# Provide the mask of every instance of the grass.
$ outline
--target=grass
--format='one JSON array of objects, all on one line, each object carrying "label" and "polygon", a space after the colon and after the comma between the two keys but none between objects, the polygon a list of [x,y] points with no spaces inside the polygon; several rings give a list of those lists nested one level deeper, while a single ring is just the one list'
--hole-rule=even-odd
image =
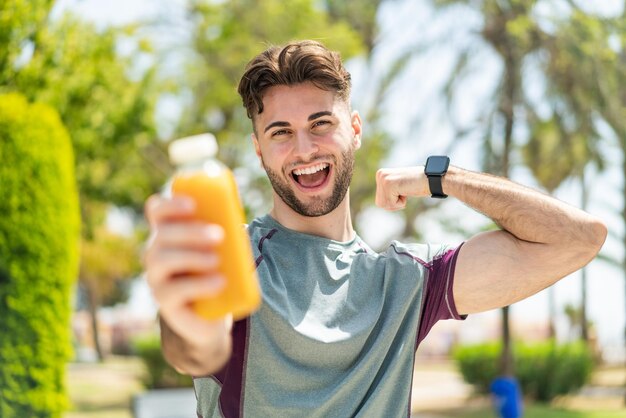
[{"label": "grass", "polygon": [[[626,418],[626,410],[579,411],[562,409],[547,405],[533,404],[525,407],[524,414],[524,418]],[[490,406],[482,406],[475,408],[458,408],[425,413],[424,415],[430,418],[494,418],[497,417]],[[420,417],[419,413],[416,417]]]},{"label": "grass", "polygon": [[[73,405],[72,409],[64,414],[62,418],[132,418],[131,405],[133,396],[144,391],[141,381],[144,369],[140,361],[135,358],[112,357],[100,364],[68,364],[68,392]],[[524,418],[626,418],[626,412],[622,396],[599,397],[567,396],[547,405],[526,403]],[[416,411],[416,418],[496,418],[488,398],[477,397],[470,400],[439,406],[435,409],[427,409]],[[622,367],[618,369],[601,369],[594,373],[593,380],[594,384],[610,387],[622,387],[626,373]],[[444,366],[426,366],[430,370],[452,370],[448,364]]]},{"label": "grass", "polygon": [[[591,383],[595,387],[604,389],[590,396],[588,390],[586,395],[579,394],[560,397],[548,405],[529,402],[525,402],[524,418],[626,418],[626,409],[624,405],[624,383],[626,379],[626,369],[622,367],[600,367],[593,374]],[[457,395],[429,400],[423,396],[415,403],[414,418],[497,418],[488,396],[472,396],[468,399],[469,394]],[[421,375],[422,381],[428,381],[430,386],[434,384],[439,388],[437,377],[443,375],[459,375],[455,372],[453,363],[447,361],[440,363],[423,363],[416,369],[416,373]]]},{"label": "grass", "polygon": [[68,364],[68,382],[67,387],[72,405],[72,409],[64,414],[63,418],[132,418],[131,407],[132,397],[144,390],[140,380],[144,370],[138,359],[132,358],[112,357],[100,364]]}]

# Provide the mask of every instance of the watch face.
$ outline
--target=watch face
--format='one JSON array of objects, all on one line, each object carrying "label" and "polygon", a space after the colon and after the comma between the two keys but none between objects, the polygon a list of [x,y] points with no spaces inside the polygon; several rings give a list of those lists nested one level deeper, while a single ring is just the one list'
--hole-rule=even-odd
[{"label": "watch face", "polygon": [[428,158],[427,163],[425,169],[426,174],[437,175],[442,175],[447,171],[449,163],[449,158],[446,156],[432,156]]}]

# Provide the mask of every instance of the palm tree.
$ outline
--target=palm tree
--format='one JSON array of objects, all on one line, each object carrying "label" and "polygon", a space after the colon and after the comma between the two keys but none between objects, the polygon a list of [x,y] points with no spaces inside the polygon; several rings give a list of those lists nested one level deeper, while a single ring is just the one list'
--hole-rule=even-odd
[{"label": "palm tree", "polygon": [[[588,113],[575,113],[571,106],[567,106],[568,110],[567,114],[570,120],[576,122],[567,125],[561,112],[555,108],[552,117],[547,120],[541,120],[529,106],[527,111],[531,118],[538,120],[532,124],[532,131],[529,139],[522,150],[525,165],[529,167],[538,183],[551,195],[567,178],[576,177],[581,185],[583,199],[583,207],[586,206],[587,195],[584,180],[584,169],[592,161],[598,168],[603,166],[598,150],[595,146],[598,141],[591,140],[599,137],[592,125],[586,125],[585,121],[588,117]],[[555,78],[551,98],[563,105],[571,100],[567,90],[559,91],[558,71],[551,72],[548,67],[547,75]],[[554,287],[550,287],[548,291],[549,301],[549,338],[555,338],[555,323],[556,309],[554,297]],[[587,342],[588,338],[586,323],[586,270],[583,270],[581,311],[583,315],[581,331],[583,340]],[[548,62],[559,61],[561,57],[557,55],[549,57]]]},{"label": "palm tree", "polygon": [[[567,32],[567,42],[566,51],[572,56],[577,58],[577,64],[572,70],[575,74],[581,93],[580,102],[588,101],[597,118],[603,120],[612,130],[616,138],[623,156],[622,163],[622,177],[625,183],[622,192],[625,199],[621,213],[622,221],[626,226],[626,43],[623,36],[626,30],[626,10],[622,10],[622,15],[617,17],[600,19],[591,17],[579,10],[575,10],[571,19],[574,30]],[[626,251],[620,263],[626,279]],[[626,249],[626,232],[622,237],[622,244]],[[626,342],[626,325],[624,331],[624,337]]]},{"label": "palm tree", "polygon": [[[474,55],[476,42],[486,46],[497,55],[502,65],[497,86],[491,95],[491,103],[485,107],[481,132],[483,140],[483,170],[507,177],[511,175],[511,161],[514,149],[514,129],[519,120],[524,101],[523,99],[522,70],[525,58],[540,46],[541,31],[532,16],[534,0],[523,1],[507,0],[434,0],[434,5],[441,9],[454,5],[463,5],[476,11],[482,16],[483,22],[481,29],[475,34],[476,41],[459,54],[458,62],[446,88],[450,101],[456,92],[454,87]],[[502,349],[500,370],[502,375],[510,376],[514,374],[509,310],[509,306],[502,308]]]},{"label": "palm tree", "polygon": [[[545,43],[548,53],[543,63],[544,71],[549,86],[548,97],[553,107],[552,125],[560,137],[558,147],[545,151],[552,156],[545,156],[549,161],[544,162],[555,167],[555,172],[551,174],[555,180],[563,181],[567,175],[574,177],[579,181],[581,192],[581,208],[586,209],[588,202],[588,190],[585,179],[585,168],[591,163],[599,172],[605,168],[600,150],[600,136],[595,119],[594,89],[589,87],[588,78],[590,74],[586,71],[581,71],[587,61],[576,46],[580,41],[582,27],[580,20],[581,16],[580,11],[575,11],[573,16],[558,22],[556,33]],[[583,267],[581,289],[581,339],[586,342],[589,340],[587,312],[587,269]],[[545,175],[538,172],[542,168],[538,167],[532,171],[541,184],[550,192],[549,181]],[[588,24],[604,26],[602,19],[587,15],[583,18]]]}]

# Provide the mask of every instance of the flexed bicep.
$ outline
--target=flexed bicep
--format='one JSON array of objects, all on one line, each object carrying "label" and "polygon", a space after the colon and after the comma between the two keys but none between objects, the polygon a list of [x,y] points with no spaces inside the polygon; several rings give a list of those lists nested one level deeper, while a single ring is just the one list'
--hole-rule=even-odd
[{"label": "flexed bicep", "polygon": [[482,233],[468,240],[460,250],[457,260],[453,292],[458,311],[462,314],[476,313],[509,305],[533,295],[551,285],[574,270],[570,264],[560,259],[559,254],[547,248],[547,244],[537,243],[521,240],[505,230]]}]

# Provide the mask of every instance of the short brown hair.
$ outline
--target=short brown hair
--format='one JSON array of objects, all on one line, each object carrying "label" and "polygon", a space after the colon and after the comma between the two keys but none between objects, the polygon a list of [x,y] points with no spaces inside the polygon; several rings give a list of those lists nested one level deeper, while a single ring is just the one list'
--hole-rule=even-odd
[{"label": "short brown hair", "polygon": [[262,97],[268,88],[279,85],[291,86],[305,82],[311,82],[318,88],[329,91],[335,91],[339,97],[347,102],[350,96],[351,82],[351,75],[344,67],[339,53],[328,49],[319,42],[308,40],[289,43],[282,47],[273,46],[261,53],[249,62],[241,79],[238,88],[238,92],[242,98],[244,106],[250,119],[263,111]]}]

